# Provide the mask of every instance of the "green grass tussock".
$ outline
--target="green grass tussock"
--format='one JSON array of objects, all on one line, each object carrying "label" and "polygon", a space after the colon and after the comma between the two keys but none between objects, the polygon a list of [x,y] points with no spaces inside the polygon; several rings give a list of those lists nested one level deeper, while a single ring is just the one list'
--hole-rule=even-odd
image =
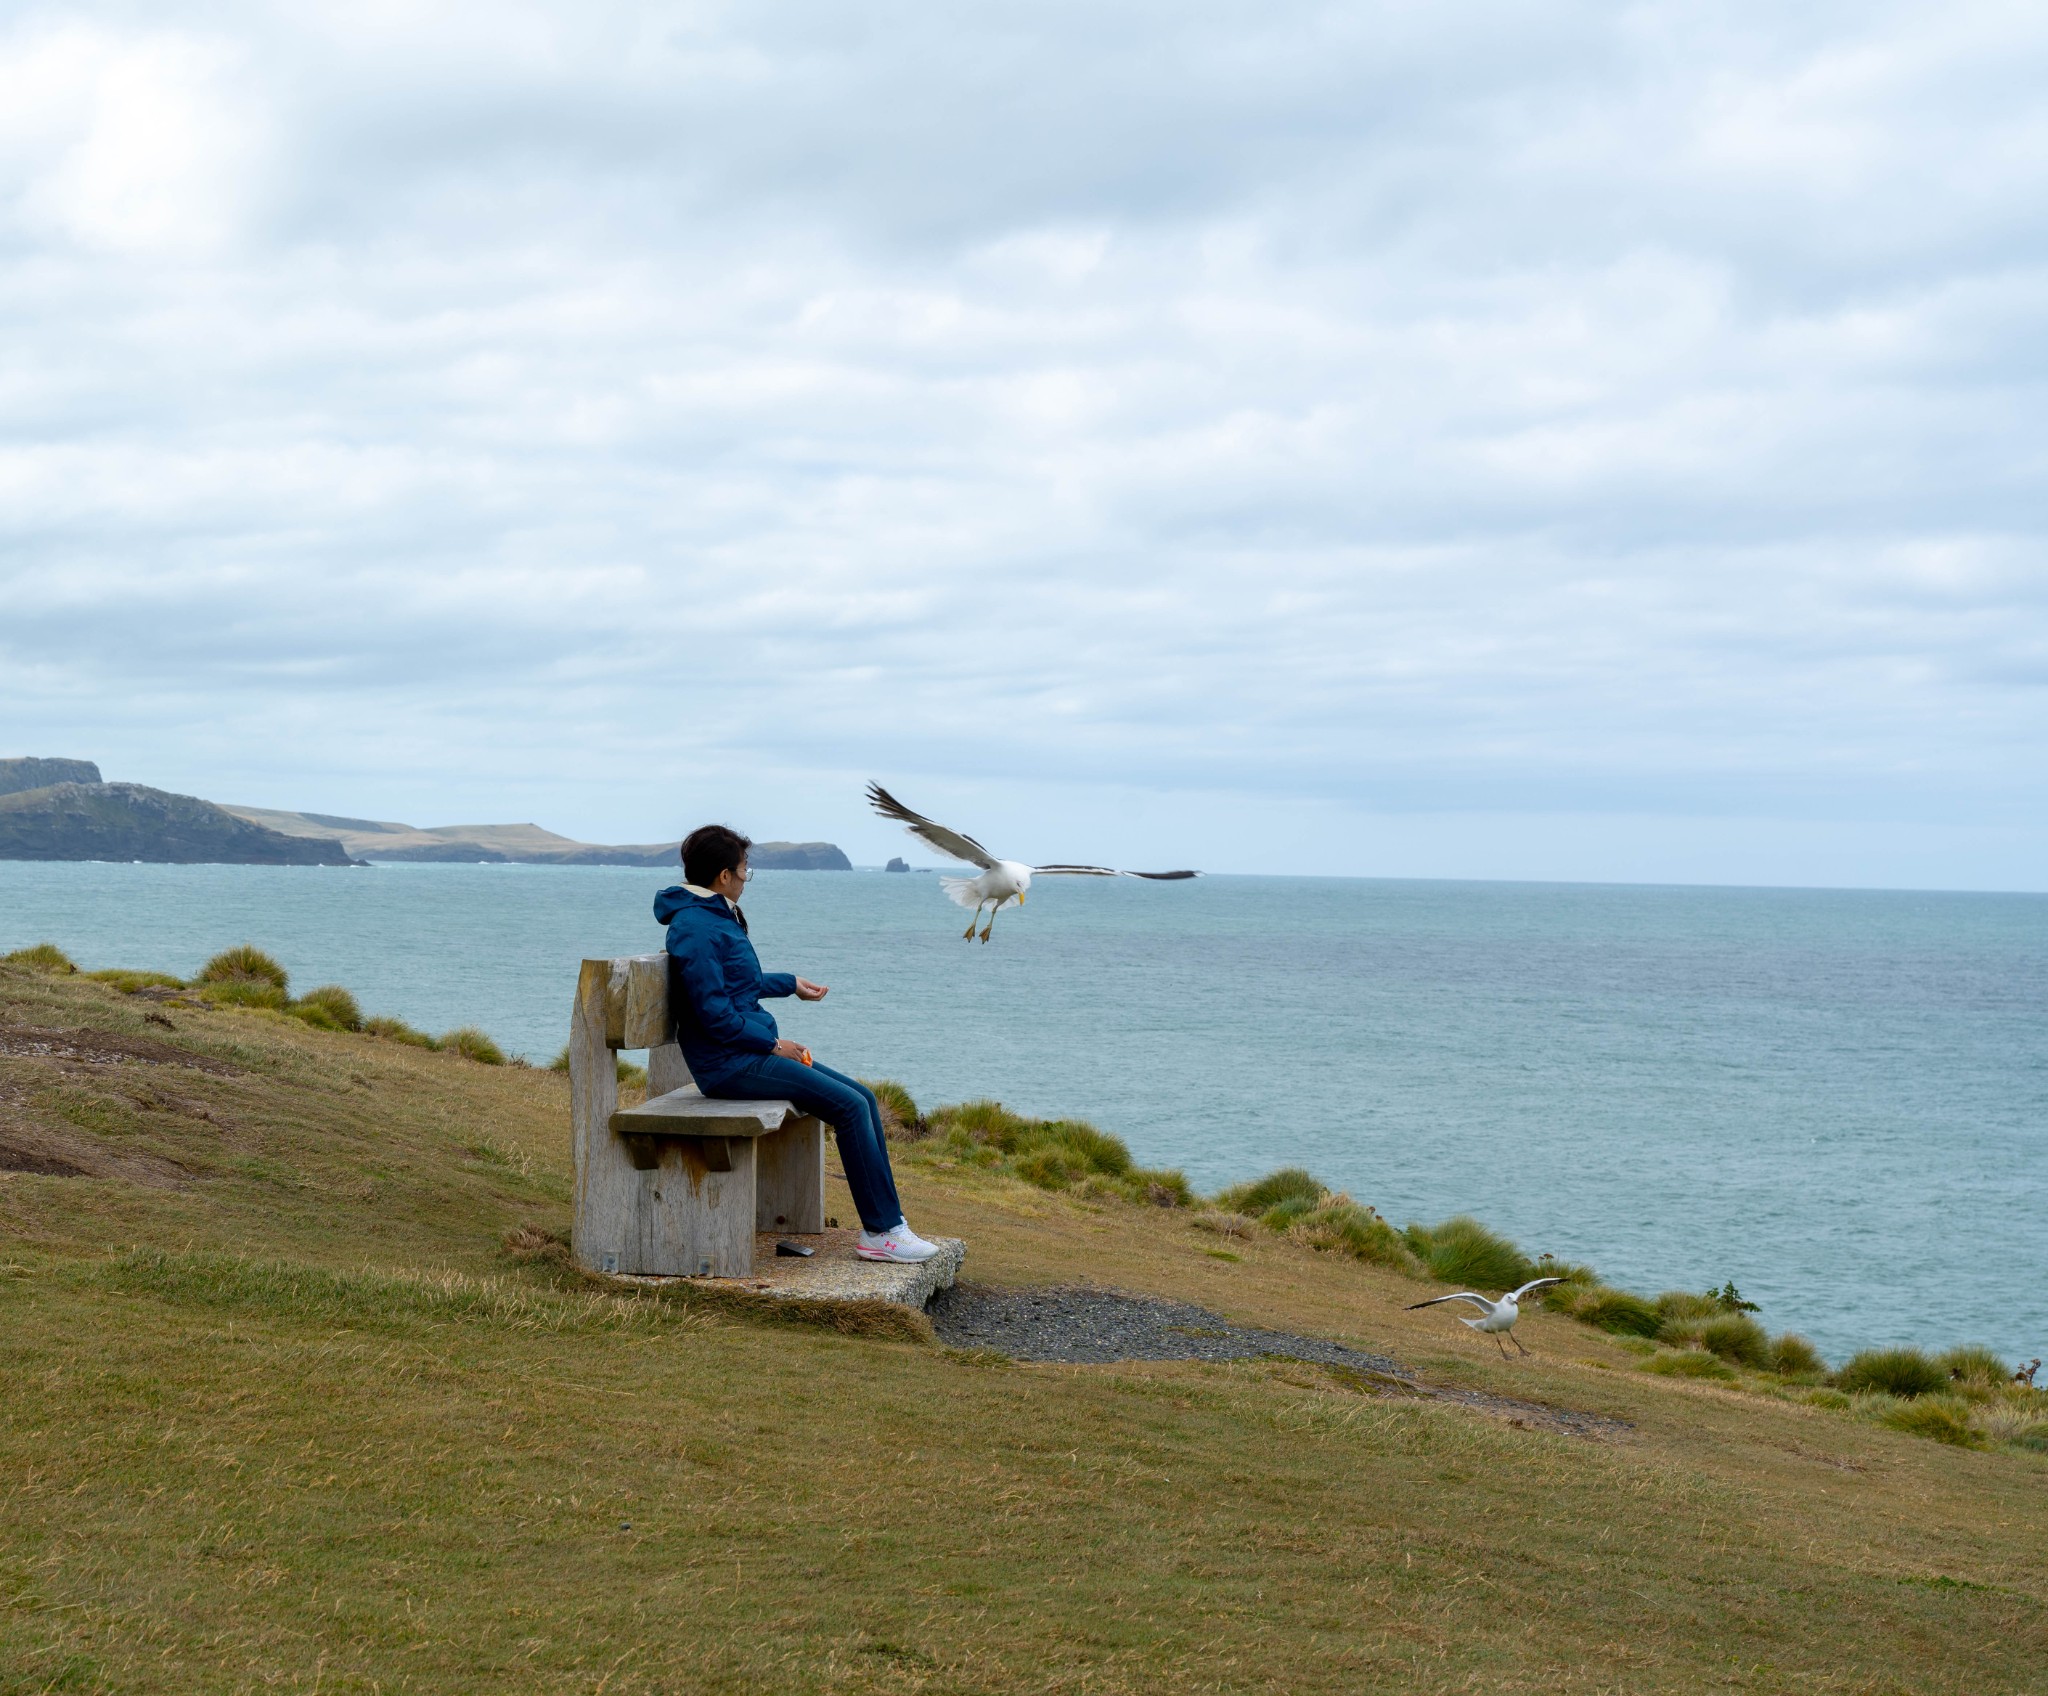
[{"label": "green grass tussock", "polygon": [[1851,1358],[1834,1376],[1834,1386],[1849,1393],[1876,1392],[1904,1399],[1933,1394],[1949,1387],[1949,1373],[1935,1360],[1917,1348],[1864,1350]]},{"label": "green grass tussock", "polygon": [[1282,1168],[1252,1182],[1222,1191],[1213,1200],[1218,1209],[1240,1213],[1253,1218],[1263,1218],[1274,1209],[1292,1205],[1300,1217],[1321,1203],[1330,1193],[1327,1187],[1305,1170],[1297,1168]]},{"label": "green grass tussock", "polygon": [[1989,1441],[2012,1443],[2027,1449],[2048,1449],[2048,1392],[2036,1391],[2023,1386],[2008,1385],[1995,1392],[1963,1397],[1971,1406],[1971,1425]]},{"label": "green grass tussock", "polygon": [[1642,1370],[1655,1374],[1727,1382],[1735,1382],[1737,1374],[1721,1357],[1705,1349],[1691,1348],[1675,1351],[1661,1351],[1643,1362]]},{"label": "green grass tussock", "polygon": [[184,981],[170,974],[159,972],[112,968],[92,971],[85,975],[94,981],[106,984],[130,995],[149,988],[181,989],[185,987]]},{"label": "green grass tussock", "polygon": [[[116,969],[99,970],[88,975],[128,994],[151,988],[193,988],[210,1004],[280,1013],[327,1032],[367,1035],[431,1050],[453,1045],[467,1057],[493,1064],[505,1064],[504,1054],[489,1037],[471,1027],[438,1039],[394,1017],[365,1018],[356,994],[340,984],[321,985],[295,999],[291,997],[289,974],[274,956],[250,944],[243,944],[214,954],[189,983],[165,973]],[[7,957],[18,961],[33,955],[44,969],[72,969],[67,959],[50,944]]]},{"label": "green grass tussock", "polygon": [[966,1165],[1001,1171],[1048,1191],[1072,1190],[1097,1198],[1113,1197],[1172,1208],[1191,1204],[1194,1195],[1180,1172],[1138,1168],[1124,1141],[1080,1120],[1039,1120],[1015,1113],[991,1099],[940,1107],[921,1119],[929,1134],[917,1140],[937,1155]]},{"label": "green grass tussock", "polygon": [[0,962],[54,975],[65,976],[73,974],[78,970],[67,954],[52,943],[42,942],[15,950],[0,957]]},{"label": "green grass tussock", "polygon": [[1960,1398],[1941,1395],[1922,1394],[1886,1411],[1879,1416],[1879,1424],[1908,1434],[1962,1447],[1980,1446],[1984,1439],[1970,1424],[1968,1403]]},{"label": "green grass tussock", "polygon": [[1655,1304],[1640,1296],[1595,1282],[1582,1285],[1569,1284],[1546,1291],[1547,1304],[1573,1318],[1613,1334],[1643,1338],[1655,1338],[1663,1322]]},{"label": "green grass tussock", "polygon": [[1776,1358],[1769,1338],[1757,1321],[1742,1313],[1718,1312],[1706,1317],[1668,1317],[1660,1324],[1656,1341],[1680,1349],[1704,1349],[1730,1363],[1759,1371],[1772,1370]]},{"label": "green grass tussock", "polygon": [[352,1033],[362,1031],[364,1021],[359,1002],[350,991],[340,985],[324,985],[307,992],[287,1009],[292,1015],[320,1028]]},{"label": "green grass tussock", "polygon": [[1727,1311],[1715,1292],[1699,1293],[1680,1291],[1667,1291],[1657,1296],[1655,1304],[1662,1323],[1702,1321],[1718,1316]]},{"label": "green grass tussock", "polygon": [[217,953],[207,961],[193,981],[197,984],[259,983],[271,986],[281,993],[289,992],[289,974],[274,957],[247,943]]},{"label": "green grass tussock", "polygon": [[1463,1214],[1432,1228],[1411,1223],[1403,1234],[1408,1247],[1433,1278],[1483,1291],[1503,1291],[1515,1288],[1539,1275],[1537,1265],[1519,1247]]},{"label": "green grass tussock", "polygon": [[881,1108],[885,1133],[896,1140],[917,1140],[929,1135],[932,1129],[919,1110],[909,1090],[901,1083],[887,1079],[864,1081],[873,1092]]},{"label": "green grass tussock", "polygon": [[1827,1373],[1826,1363],[1814,1345],[1802,1336],[1788,1332],[1779,1336],[1773,1343],[1772,1370],[1789,1379],[1818,1379]]},{"label": "green grass tussock", "polygon": [[501,1066],[506,1064],[506,1056],[500,1047],[482,1030],[473,1026],[464,1026],[446,1033],[439,1039],[438,1047],[447,1050],[452,1050],[466,1059],[486,1065]]},{"label": "green grass tussock", "polygon": [[[363,1020],[360,1033],[380,1039],[429,1050],[437,1050],[440,1046],[440,1040],[396,1017],[376,1016]],[[566,1048],[562,1069],[566,1070]]]},{"label": "green grass tussock", "polygon": [[1183,1173],[1176,1169],[1154,1168],[1133,1168],[1120,1184],[1124,1193],[1153,1206],[1177,1209],[1190,1208],[1198,1204],[1199,1199]]},{"label": "green grass tussock", "polygon": [[1421,1270],[1405,1239],[1376,1210],[1341,1194],[1330,1196],[1294,1221],[1289,1233],[1317,1250],[1342,1253],[1360,1261],[1414,1274]]},{"label": "green grass tussock", "polygon": [[[622,1086],[646,1087],[647,1079],[646,1069],[619,1056],[615,1056],[615,1071],[617,1082]],[[565,1044],[548,1065],[547,1070],[566,1075],[570,1072],[570,1048]]]},{"label": "green grass tussock", "polygon": [[1945,1373],[1952,1384],[1971,1391],[1996,1392],[2012,1380],[2011,1368],[1996,1352],[1980,1345],[1964,1345],[1946,1351],[1937,1357],[1935,1364]]}]

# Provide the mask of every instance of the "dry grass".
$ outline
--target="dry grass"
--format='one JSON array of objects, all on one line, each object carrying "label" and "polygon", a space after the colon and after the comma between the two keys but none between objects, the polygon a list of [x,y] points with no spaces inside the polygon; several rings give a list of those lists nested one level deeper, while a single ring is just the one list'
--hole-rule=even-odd
[{"label": "dry grass", "polygon": [[[1181,1211],[1037,1188],[996,1167],[902,1163],[904,1194],[922,1228],[969,1238],[975,1275],[1000,1281],[1087,1280],[1198,1301],[1241,1321],[1332,1335],[1393,1353],[1444,1381],[1627,1419],[1633,1434],[1605,1444],[1526,1430],[1460,1407],[1382,1400],[1312,1369],[1176,1364],[1037,1369],[935,1349],[915,1336],[843,1335],[746,1302],[594,1293],[561,1264],[567,1193],[564,1080],[235,1010],[174,1008],[171,1032],[107,985],[0,969],[0,1021],[149,1037],[214,1067],[0,1058],[0,1113],[181,1168],[182,1188],[0,1172],[0,1336],[0,1691],[749,1691],[1601,1691],[2005,1692],[2035,1688],[2048,1640],[2048,1531],[2035,1511],[2048,1455],[1909,1438],[1875,1419],[1826,1408],[1643,1371],[1623,1341],[1549,1312],[1524,1317],[1532,1359],[1510,1363],[1441,1315],[1404,1313],[1414,1279],[1263,1228],[1219,1238]],[[1966,1416],[2027,1432],[2029,1402],[2001,1391]]]}]

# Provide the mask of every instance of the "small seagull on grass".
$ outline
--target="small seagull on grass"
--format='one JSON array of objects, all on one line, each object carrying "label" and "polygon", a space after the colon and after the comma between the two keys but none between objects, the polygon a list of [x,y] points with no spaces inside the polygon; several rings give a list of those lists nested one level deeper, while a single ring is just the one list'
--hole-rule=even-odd
[{"label": "small seagull on grass", "polygon": [[1504,1358],[1508,1356],[1502,1337],[1515,1341],[1517,1350],[1524,1355],[1530,1353],[1511,1332],[1519,1317],[1519,1302],[1531,1292],[1543,1287],[1565,1282],[1559,1277],[1544,1277],[1529,1282],[1505,1294],[1495,1301],[1473,1292],[1459,1292],[1408,1306],[1410,1311],[1451,1302],[1469,1302],[1481,1310],[1481,1317],[1461,1320],[1476,1331],[1493,1336]]}]

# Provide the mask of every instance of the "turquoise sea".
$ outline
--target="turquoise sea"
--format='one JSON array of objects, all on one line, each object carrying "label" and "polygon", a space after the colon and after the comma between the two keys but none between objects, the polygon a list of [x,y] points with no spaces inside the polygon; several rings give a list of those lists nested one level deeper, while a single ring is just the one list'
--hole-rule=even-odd
[{"label": "turquoise sea", "polygon": [[[2010,1356],[2048,1355],[2048,896],[1213,877],[1190,884],[1049,880],[998,920],[992,944],[967,943],[932,874],[761,873],[746,906],[764,961],[832,985],[821,1005],[782,1004],[783,1028],[844,1069],[902,1080],[925,1104],[991,1095],[1024,1112],[1083,1116],[1124,1137],[1145,1164],[1180,1166],[1205,1190],[1286,1164],[1304,1166],[1400,1222],[1469,1211],[1532,1249],[1592,1263],[1610,1280],[1647,1292],[1736,1281],[1773,1327],[1801,1330],[1834,1359],[1873,1343],[1985,1341]],[[85,964],[191,972],[215,949],[246,939],[279,955],[300,988],[340,981],[381,1011],[437,1031],[471,1022],[540,1061],[562,1046],[578,958],[659,948],[648,903],[672,874],[639,869],[389,865],[346,870],[0,863],[0,950],[50,939]]]}]

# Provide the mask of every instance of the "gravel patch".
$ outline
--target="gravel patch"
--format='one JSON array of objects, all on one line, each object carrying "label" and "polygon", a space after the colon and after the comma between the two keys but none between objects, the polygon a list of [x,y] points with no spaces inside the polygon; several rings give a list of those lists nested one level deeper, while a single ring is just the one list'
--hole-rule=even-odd
[{"label": "gravel patch", "polygon": [[1414,1375],[1392,1358],[1355,1349],[1327,1340],[1241,1326],[1191,1304],[1086,1287],[1002,1288],[963,1282],[934,1296],[928,1310],[939,1340],[953,1346],[992,1348],[1024,1361],[1090,1363],[1142,1360],[1288,1358],[1341,1367],[1409,1382]]},{"label": "gravel patch", "polygon": [[1431,1385],[1393,1358],[1319,1338],[1238,1325],[1193,1304],[1090,1287],[996,1287],[960,1281],[934,1296],[927,1309],[939,1341],[956,1347],[995,1349],[1019,1361],[1097,1364],[1139,1360],[1189,1360],[1290,1359],[1339,1368],[1374,1380],[1379,1393],[1456,1403],[1522,1428],[1548,1430],[1587,1438],[1612,1438],[1632,1429],[1626,1422],[1590,1413],[1468,1389]]}]

